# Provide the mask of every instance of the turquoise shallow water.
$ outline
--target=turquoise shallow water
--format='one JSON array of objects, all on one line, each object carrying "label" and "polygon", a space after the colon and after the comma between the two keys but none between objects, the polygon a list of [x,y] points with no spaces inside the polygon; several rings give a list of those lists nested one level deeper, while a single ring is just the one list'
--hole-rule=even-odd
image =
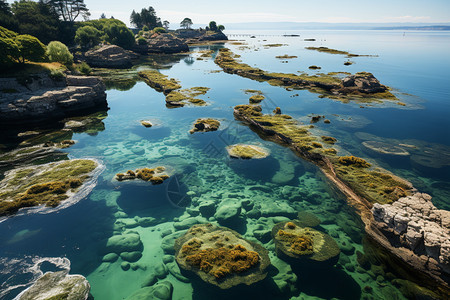
[{"label": "turquoise shallow water", "polygon": [[[320,72],[343,71],[351,72],[370,71],[383,83],[390,86],[406,106],[375,104],[361,109],[359,104],[346,104],[328,99],[322,99],[307,91],[291,91],[221,72],[210,72],[221,69],[210,59],[197,60],[199,47],[161,72],[180,81],[183,87],[205,86],[212,89],[202,97],[209,106],[166,109],[164,94],[155,91],[142,82],[138,82],[128,90],[108,89],[109,110],[100,131],[75,133],[72,138],[78,143],[65,150],[72,158],[93,157],[102,161],[106,167],[92,193],[71,207],[49,214],[33,214],[14,217],[0,223],[0,298],[11,299],[38,275],[28,269],[46,259],[54,263],[42,264],[42,271],[70,267],[71,272],[86,276],[92,287],[91,292],[95,299],[124,299],[140,289],[150,275],[155,274],[163,261],[170,272],[160,279],[170,281],[174,287],[173,299],[248,298],[290,299],[329,298],[351,299],[372,298],[401,299],[408,296],[397,281],[404,273],[379,263],[363,264],[362,254],[371,252],[371,247],[365,242],[362,225],[358,217],[339,195],[333,192],[320,175],[317,168],[295,156],[289,149],[262,139],[248,127],[234,120],[232,110],[235,105],[248,103],[244,89],[260,89],[266,97],[262,104],[264,111],[271,112],[277,105],[286,113],[307,124],[311,114],[325,115],[332,124],[317,123],[313,133],[337,137],[339,151],[363,157],[411,181],[419,190],[432,194],[435,205],[443,209],[450,209],[450,153],[450,83],[446,72],[450,67],[450,33],[436,32],[356,31],[300,31],[301,38],[276,36],[234,37],[245,40],[246,45],[227,45],[247,63],[265,70],[284,72],[310,71],[308,65],[322,66]],[[195,280],[185,282],[176,276],[177,272],[160,246],[165,235],[187,227],[182,223],[215,221],[200,217],[197,207],[211,200],[217,208],[226,203],[239,203],[246,199],[250,200],[263,216],[254,217],[250,208],[243,208],[240,219],[228,226],[241,233],[244,237],[262,244],[269,250],[273,266],[263,284],[236,291],[211,290]],[[342,249],[337,266],[319,269],[306,267],[300,272],[293,272],[289,265],[276,257],[273,243],[267,233],[275,223],[295,217],[298,211],[310,211],[322,220],[321,230],[331,235]],[[143,244],[142,257],[126,272],[121,267],[122,259],[112,262],[102,262],[107,238],[130,231],[137,232]],[[140,167],[166,166],[171,176],[163,185],[155,186],[134,182],[117,182],[112,179],[116,173]],[[268,158],[258,161],[239,161],[228,158],[224,147],[238,143],[248,143],[265,147],[272,153]],[[416,154],[403,160],[371,152],[361,142],[373,140],[415,146]],[[379,57],[356,57],[352,66],[343,66],[346,57],[305,50],[306,46],[325,46],[358,54],[373,54]],[[218,118],[222,124],[218,132],[188,134],[193,122],[200,117]],[[299,56],[285,63],[274,57],[286,54]],[[148,118],[156,125],[145,129],[138,121]],[[142,223],[143,218],[155,218],[150,225]],[[280,47],[263,47],[274,43],[285,44]],[[305,42],[302,38],[317,38],[316,42]],[[423,163],[424,156],[434,163]]]}]

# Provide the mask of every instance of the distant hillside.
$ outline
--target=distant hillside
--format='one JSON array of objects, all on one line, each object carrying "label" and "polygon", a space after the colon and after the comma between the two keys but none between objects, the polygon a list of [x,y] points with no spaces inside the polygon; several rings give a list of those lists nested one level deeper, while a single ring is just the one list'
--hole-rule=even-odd
[{"label": "distant hillside", "polygon": [[231,23],[225,24],[226,30],[450,30],[450,23],[437,24],[435,23],[330,23],[308,22],[253,22],[249,23]]}]

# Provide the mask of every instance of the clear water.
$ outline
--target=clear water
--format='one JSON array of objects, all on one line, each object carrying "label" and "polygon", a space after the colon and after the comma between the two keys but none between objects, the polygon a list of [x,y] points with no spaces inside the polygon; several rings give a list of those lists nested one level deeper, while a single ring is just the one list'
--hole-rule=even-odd
[{"label": "clear water", "polygon": [[[343,250],[337,266],[325,270],[305,269],[302,273],[294,275],[289,265],[276,257],[273,243],[266,239],[264,246],[269,250],[273,266],[264,285],[251,286],[238,292],[210,290],[196,283],[183,283],[170,274],[166,277],[174,286],[173,299],[252,298],[290,299],[323,298],[357,299],[362,298],[405,298],[391,281],[403,272],[377,265],[364,269],[359,266],[356,253],[368,251],[367,246],[363,246],[363,227],[357,216],[338,195],[332,192],[315,167],[295,156],[289,149],[262,139],[248,127],[234,120],[232,110],[235,105],[248,103],[244,89],[262,90],[266,98],[262,104],[266,113],[278,105],[284,112],[308,124],[311,113],[324,115],[331,120],[331,124],[317,123],[315,133],[337,137],[339,151],[364,157],[409,180],[420,190],[432,194],[435,205],[443,209],[450,209],[450,167],[444,158],[450,151],[450,82],[447,72],[450,68],[450,34],[439,32],[358,31],[310,31],[298,32],[302,37],[281,37],[285,32],[255,32],[257,38],[233,37],[247,43],[245,50],[239,45],[227,45],[247,63],[266,70],[284,72],[310,71],[307,66],[316,65],[323,67],[319,72],[344,71],[351,72],[370,71],[384,84],[389,85],[407,106],[378,104],[360,109],[360,104],[346,104],[328,99],[322,99],[307,91],[291,91],[221,72],[210,72],[221,69],[211,60],[196,60],[198,47],[189,57],[181,57],[169,68],[163,68],[161,72],[179,80],[183,87],[205,86],[212,89],[202,98],[210,104],[205,107],[166,108],[164,95],[155,91],[142,82],[138,82],[128,90],[108,89],[109,112],[103,121],[105,129],[96,134],[74,133],[73,138],[77,144],[65,150],[73,158],[96,157],[107,166],[91,195],[69,208],[50,214],[33,214],[9,218],[0,224],[0,298],[12,299],[41,273],[29,269],[39,264],[43,271],[71,267],[71,272],[85,275],[91,284],[91,292],[95,299],[124,299],[140,289],[142,284],[162,259],[161,232],[174,229],[173,222],[185,220],[196,204],[209,200],[219,203],[226,199],[250,199],[264,207],[274,203],[288,206],[297,211],[311,211],[322,220],[321,229],[333,236]],[[131,228],[139,233],[144,247],[138,270],[121,270],[121,259],[113,263],[102,262],[106,240],[118,231],[117,222],[130,220],[136,217],[153,217],[158,220],[155,226]],[[418,164],[409,158],[402,160],[371,153],[361,143],[367,135],[373,140],[409,144],[432,152],[439,168]],[[117,183],[112,179],[116,173],[140,167],[161,165],[168,167],[173,177],[158,187],[135,183]],[[227,158],[225,146],[237,143],[251,143],[268,148],[272,154],[268,158],[260,161],[238,161]],[[252,232],[257,229],[270,229],[271,219],[253,219],[244,215],[244,222],[232,226],[247,238],[256,240]],[[358,54],[373,54],[379,57],[356,57],[352,66],[344,66],[345,57],[305,50],[306,46],[325,46]],[[193,122],[200,117],[218,118],[222,124],[218,132],[188,134]],[[150,118],[156,125],[151,128],[143,128],[138,121]],[[286,54],[299,56],[285,63],[274,57]],[[287,44],[283,47],[266,48],[262,45],[275,43]],[[316,38],[317,42],[305,42],[303,38]],[[281,173],[282,179],[274,180]],[[54,258],[68,258],[62,261]]]}]

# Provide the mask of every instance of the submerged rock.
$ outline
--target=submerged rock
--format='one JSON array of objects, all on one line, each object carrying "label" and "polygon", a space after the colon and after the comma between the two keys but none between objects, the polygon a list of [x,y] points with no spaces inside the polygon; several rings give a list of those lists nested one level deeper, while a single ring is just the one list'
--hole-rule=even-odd
[{"label": "submerged rock", "polygon": [[106,247],[106,251],[114,253],[119,254],[123,252],[134,252],[136,251],[141,252],[143,248],[143,245],[139,235],[137,232],[129,232],[131,233],[126,233],[119,235],[115,235],[111,237],[107,240]]},{"label": "submerged rock", "polygon": [[237,144],[235,145],[231,145],[226,148],[228,153],[232,158],[251,159],[260,159],[265,158],[269,155],[269,151],[267,149],[257,146],[253,145]]},{"label": "submerged rock", "polygon": [[145,287],[140,289],[136,292],[125,299],[127,300],[168,300],[172,299],[173,289],[172,284],[168,281],[163,281],[156,284],[150,287]]},{"label": "submerged rock", "polygon": [[401,147],[393,145],[392,144],[378,141],[365,141],[361,144],[367,148],[377,153],[388,155],[397,156],[409,156],[410,154],[408,151]]},{"label": "submerged rock", "polygon": [[330,265],[334,265],[337,261],[340,253],[340,249],[337,243],[328,235],[308,227],[301,227],[297,221],[290,221],[288,222],[282,222],[275,225],[272,230],[272,235],[275,243],[277,256],[288,261],[293,263],[307,260],[312,262]]},{"label": "submerged rock", "polygon": [[59,299],[85,300],[89,297],[90,286],[86,278],[80,275],[68,275],[68,271],[62,271],[58,272],[47,272],[42,276],[30,287],[18,296],[17,299],[22,300],[36,300]]},{"label": "submerged rock", "polygon": [[190,271],[198,275],[203,281],[217,286],[223,289],[227,289],[240,284],[244,284],[249,285],[264,279],[266,276],[265,270],[270,263],[267,250],[255,243],[244,239],[236,232],[230,229],[209,224],[195,225],[184,235],[175,241],[176,260],[180,267],[185,270]]}]

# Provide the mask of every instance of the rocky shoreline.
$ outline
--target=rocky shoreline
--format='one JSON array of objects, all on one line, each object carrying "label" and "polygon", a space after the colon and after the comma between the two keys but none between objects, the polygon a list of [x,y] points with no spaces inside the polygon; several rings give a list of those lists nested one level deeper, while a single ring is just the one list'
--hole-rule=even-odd
[{"label": "rocky shoreline", "polygon": [[[295,153],[303,158],[316,164],[325,176],[341,194],[345,196],[349,204],[355,208],[364,223],[367,236],[396,259],[400,263],[417,273],[425,275],[422,283],[429,286],[438,287],[437,292],[443,295],[450,293],[449,279],[450,275],[450,263],[449,238],[450,228],[449,211],[437,210],[431,202],[431,196],[419,193],[412,187],[410,196],[401,198],[391,204],[381,205],[377,203],[373,204],[358,194],[343,181],[338,176],[334,167],[329,158],[319,153],[309,151],[294,144],[290,138],[274,130],[269,130],[265,128],[263,123],[257,121],[251,116],[235,108],[234,115],[237,120],[243,121],[276,142],[289,146]],[[425,247],[418,247],[419,243]]]},{"label": "rocky shoreline", "polygon": [[[0,78],[0,105],[0,124],[17,125],[44,123],[60,119],[83,112],[91,111],[101,108],[105,109],[107,107],[106,94],[106,88],[101,78],[97,77],[76,76],[70,75],[65,76],[57,80],[51,78],[46,74],[38,74],[29,77],[29,82],[23,83],[18,78]],[[2,91],[11,91],[6,93]]]}]

